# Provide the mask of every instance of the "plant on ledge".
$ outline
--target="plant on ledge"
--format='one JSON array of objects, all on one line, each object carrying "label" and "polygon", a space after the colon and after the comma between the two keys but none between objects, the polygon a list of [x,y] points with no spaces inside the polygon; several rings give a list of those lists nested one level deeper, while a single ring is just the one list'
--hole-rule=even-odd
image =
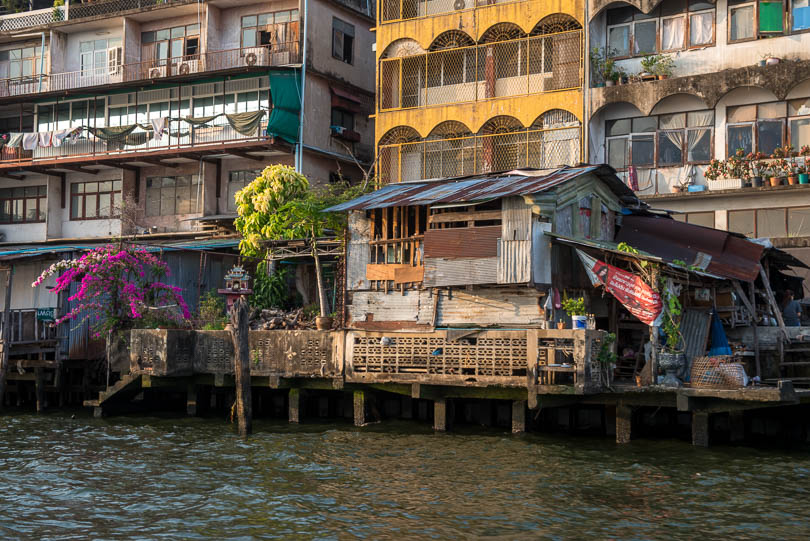
[{"label": "plant on ledge", "polygon": [[569,316],[584,316],[586,312],[584,297],[574,298],[570,298],[566,296],[561,303],[564,310]]},{"label": "plant on ledge", "polygon": [[681,331],[683,309],[679,298],[681,286],[674,284],[673,279],[661,276],[660,283],[661,295],[664,305],[663,318],[661,324],[661,330],[665,337],[665,342],[662,346],[659,358],[659,365],[666,373],[663,383],[668,386],[681,386],[676,374],[685,362],[683,347],[683,337]]}]

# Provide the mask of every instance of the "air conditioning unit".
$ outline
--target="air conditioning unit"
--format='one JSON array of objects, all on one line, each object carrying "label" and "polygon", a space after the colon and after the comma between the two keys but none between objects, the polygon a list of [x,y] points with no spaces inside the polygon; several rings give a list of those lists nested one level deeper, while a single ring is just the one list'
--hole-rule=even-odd
[{"label": "air conditioning unit", "polygon": [[244,58],[243,56],[244,65],[249,66],[264,66],[268,65],[268,49],[264,47],[253,47],[251,48],[246,48],[244,52]]},{"label": "air conditioning unit", "polygon": [[197,73],[201,71],[201,65],[200,60],[196,59],[186,60],[175,65],[175,69],[176,75],[186,75],[193,74]]},{"label": "air conditioning unit", "polygon": [[359,142],[361,138],[359,133],[341,126],[332,125],[330,126],[331,136],[339,138],[351,142]]},{"label": "air conditioning unit", "polygon": [[162,78],[166,76],[166,66],[155,66],[149,69],[148,75],[150,79]]}]

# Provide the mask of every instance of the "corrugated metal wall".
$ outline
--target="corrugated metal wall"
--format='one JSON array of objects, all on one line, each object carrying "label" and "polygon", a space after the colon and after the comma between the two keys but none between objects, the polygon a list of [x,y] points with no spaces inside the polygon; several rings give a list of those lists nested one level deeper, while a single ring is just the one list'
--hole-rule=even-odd
[{"label": "corrugated metal wall", "polygon": [[531,282],[531,260],[532,220],[531,207],[520,197],[507,197],[502,200],[502,219],[500,249],[497,273],[497,284],[526,283]]}]

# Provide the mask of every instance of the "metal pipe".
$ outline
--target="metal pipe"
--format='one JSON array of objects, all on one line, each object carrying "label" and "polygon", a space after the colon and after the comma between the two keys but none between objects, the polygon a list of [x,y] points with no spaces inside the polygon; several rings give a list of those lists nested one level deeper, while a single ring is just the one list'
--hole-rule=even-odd
[{"label": "metal pipe", "polygon": [[40,64],[39,75],[38,92],[42,92],[42,81],[44,73],[45,44],[45,31],[41,32]]},{"label": "metal pipe", "polygon": [[300,103],[298,145],[296,146],[297,152],[295,168],[297,172],[302,173],[303,165],[303,141],[305,101],[306,78],[307,60],[307,33],[308,11],[308,0],[303,0],[304,12],[303,34],[302,43],[303,50],[302,54],[301,77],[301,88]]}]

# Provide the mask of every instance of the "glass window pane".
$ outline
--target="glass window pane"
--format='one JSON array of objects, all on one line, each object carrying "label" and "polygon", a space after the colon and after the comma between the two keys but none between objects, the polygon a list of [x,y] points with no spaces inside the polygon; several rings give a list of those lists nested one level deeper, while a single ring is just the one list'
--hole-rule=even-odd
[{"label": "glass window pane", "polygon": [[633,50],[634,54],[645,54],[657,52],[657,21],[654,20],[639,22],[634,23],[633,46]]},{"label": "glass window pane", "polygon": [[25,199],[25,217],[26,221],[33,222],[38,221],[37,202],[36,198]]},{"label": "glass window pane", "polygon": [[638,166],[647,165],[652,165],[654,162],[654,155],[655,147],[654,138],[651,134],[650,136],[641,136],[632,138],[631,149],[631,157],[632,165]]},{"label": "glass window pane", "polygon": [[160,187],[148,187],[146,191],[146,216],[160,216]]},{"label": "glass window pane", "polygon": [[690,15],[690,46],[694,46],[707,45],[713,43],[713,27],[714,11],[695,14]]},{"label": "glass window pane", "polygon": [[757,123],[758,133],[758,151],[767,154],[772,154],[777,147],[783,146],[783,121],[761,121]]},{"label": "glass window pane", "polygon": [[736,8],[730,8],[730,17],[731,21],[730,40],[733,41],[752,38],[754,37],[754,6],[750,5]]},{"label": "glass window pane", "polygon": [[714,122],[714,111],[708,110],[710,111],[701,111],[691,112],[687,113],[687,126],[692,127],[712,126]]},{"label": "glass window pane", "polygon": [[687,221],[688,223],[705,227],[714,228],[715,224],[715,219],[714,212],[701,212],[697,213],[689,213],[687,216]]},{"label": "glass window pane", "polygon": [[99,216],[109,216],[112,214],[111,203],[111,195],[108,193],[99,195]]},{"label": "glass window pane", "polygon": [[156,31],[156,39],[157,41],[161,41],[168,40],[170,37],[170,30],[168,29],[164,29],[162,30]]},{"label": "glass window pane", "polygon": [[257,24],[257,16],[253,15],[255,16],[246,16],[242,18],[242,26],[245,27],[255,27]]},{"label": "glass window pane", "polygon": [[790,124],[791,144],[795,149],[799,149],[805,145],[810,145],[810,118],[802,118],[800,119],[791,119]]},{"label": "glass window pane", "polygon": [[810,236],[810,208],[792,208],[787,210],[788,226],[787,236]]},{"label": "glass window pane", "polygon": [[749,237],[754,237],[754,210],[747,210],[745,211],[728,211],[728,231],[739,233]]},{"label": "glass window pane", "polygon": [[658,165],[681,165],[683,161],[682,151],[683,139],[683,131],[665,131],[658,134],[659,151],[658,160]]},{"label": "glass window pane", "polygon": [[690,162],[707,162],[711,160],[713,153],[712,144],[712,130],[707,128],[701,129],[693,129],[687,130],[687,160]]},{"label": "glass window pane", "polygon": [[85,197],[85,218],[94,218],[98,216],[98,209],[97,205],[98,201],[96,195],[89,195]]},{"label": "glass window pane", "polygon": [[608,164],[617,169],[625,169],[627,165],[627,138],[608,139]]},{"label": "glass window pane", "polygon": [[665,51],[670,50],[683,49],[684,43],[685,17],[680,17],[675,17],[662,20],[662,26],[661,49]]},{"label": "glass window pane", "polygon": [[283,12],[279,12],[275,13],[275,21],[278,25],[278,23],[288,22],[290,19],[290,13],[286,11],[281,11]]},{"label": "glass window pane", "polygon": [[249,47],[256,47],[256,31],[253,29],[244,29],[242,32],[242,47],[246,48]]},{"label": "glass window pane", "polygon": [[785,117],[787,113],[787,102],[775,102],[773,103],[759,104],[757,107],[757,119],[780,119]]},{"label": "glass window pane", "polygon": [[756,233],[757,237],[786,237],[785,209],[761,209],[756,212],[757,224],[757,229]]},{"label": "glass window pane", "polygon": [[273,22],[273,14],[271,13],[269,14],[260,14],[258,17],[258,24],[259,26],[263,26],[269,24]]},{"label": "glass window pane", "polygon": [[93,43],[89,41],[82,41],[84,42],[80,42],[80,52],[87,52],[91,51],[93,47]]},{"label": "glass window pane", "polygon": [[71,218],[75,219],[80,217],[80,195],[71,195]]},{"label": "glass window pane", "polygon": [[658,124],[657,117],[654,116],[650,117],[641,117],[632,119],[632,132],[635,133],[648,132],[652,132],[656,131]]},{"label": "glass window pane", "polygon": [[190,36],[197,35],[200,33],[200,25],[198,24],[192,24],[194,25],[190,25],[186,26],[186,36]]},{"label": "glass window pane", "polygon": [[608,121],[607,126],[607,136],[626,135],[630,133],[631,125],[631,119],[624,119],[618,120]]},{"label": "glass window pane", "polygon": [[624,26],[608,28],[608,56],[615,57],[627,56],[630,54],[629,37],[630,28],[628,24]]},{"label": "glass window pane", "polygon": [[728,126],[727,131],[727,147],[729,156],[734,154],[737,149],[742,149],[746,154],[753,151],[753,132],[752,125],[733,126]]}]

